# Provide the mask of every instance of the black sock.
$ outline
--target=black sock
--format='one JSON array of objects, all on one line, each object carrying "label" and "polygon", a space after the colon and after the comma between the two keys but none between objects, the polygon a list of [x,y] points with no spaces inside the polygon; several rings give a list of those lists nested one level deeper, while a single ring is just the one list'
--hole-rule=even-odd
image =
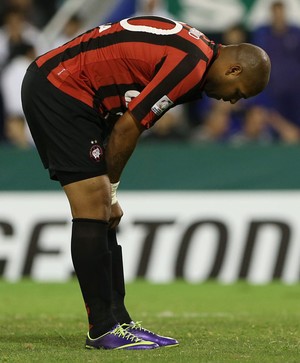
[{"label": "black sock", "polygon": [[86,306],[90,328],[90,336],[94,338],[110,330],[117,322],[113,315],[111,306],[112,302],[112,283],[111,260],[111,254],[108,249],[107,239],[108,223],[104,221],[89,219],[73,219],[71,247],[71,251],[74,268],[77,276]]},{"label": "black sock", "polygon": [[125,286],[123,266],[122,247],[117,243],[116,230],[114,229],[108,229],[108,245],[112,255],[112,310],[115,317],[118,322],[123,323],[130,323],[132,320],[125,306],[124,299],[125,301]]}]

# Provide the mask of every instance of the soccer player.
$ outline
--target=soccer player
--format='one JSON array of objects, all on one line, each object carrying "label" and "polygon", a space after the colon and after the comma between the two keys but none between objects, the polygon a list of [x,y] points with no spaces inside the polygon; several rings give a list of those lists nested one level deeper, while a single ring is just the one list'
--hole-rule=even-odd
[{"label": "soccer player", "polygon": [[131,317],[124,304],[125,291],[121,248],[117,243],[116,230],[123,213],[117,199],[117,190],[122,172],[135,147],[141,133],[150,128],[170,107],[200,98],[203,91],[210,97],[234,103],[241,98],[248,98],[261,92],[268,83],[270,72],[270,61],[267,55],[261,48],[248,44],[223,46],[208,39],[202,32],[183,23],[164,18],[148,16],[126,19],[116,23],[102,25],[90,30],[67,43],[37,58],[29,67],[23,81],[22,90],[23,109],[38,151],[44,165],[49,171],[51,179],[58,180],[62,186],[69,201],[73,220],[71,243],[72,259],[88,314],[89,328],[86,340],[86,348],[119,349],[152,349],[161,346],[175,346],[179,344],[175,339],[158,335],[144,328]]}]

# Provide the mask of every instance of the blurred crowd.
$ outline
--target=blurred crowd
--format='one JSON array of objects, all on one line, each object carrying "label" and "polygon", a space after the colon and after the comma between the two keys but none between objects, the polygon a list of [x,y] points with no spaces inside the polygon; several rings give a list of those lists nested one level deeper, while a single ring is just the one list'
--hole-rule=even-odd
[{"label": "blurred crowd", "polygon": [[[63,1],[25,0],[1,0],[0,7],[0,145],[7,144],[13,145],[20,148],[28,148],[33,146],[33,142],[23,114],[20,95],[21,84],[27,68],[37,55],[49,50],[49,45],[46,45],[42,34],[42,30],[57,11]],[[74,15],[67,23],[51,47],[59,46],[78,34],[81,28],[81,19]]]},{"label": "blurred crowd", "polygon": [[[249,29],[242,20],[233,22],[220,32],[204,31],[207,36],[222,44],[227,45],[243,42],[250,42],[258,45],[265,49],[271,58],[272,66],[271,79],[266,90],[254,98],[240,101],[233,105],[205,97],[189,105],[177,106],[166,113],[163,121],[159,121],[153,128],[144,133],[143,141],[180,140],[197,143],[229,143],[233,145],[282,143],[293,144],[300,142],[300,23],[290,22],[287,13],[288,0],[277,1],[264,0],[268,12],[265,22]],[[26,68],[37,55],[47,50],[41,36],[42,30],[60,7],[64,1],[24,0],[1,0],[0,11],[0,144],[9,144],[21,148],[26,148],[34,146],[23,115],[20,98],[20,87]],[[170,8],[165,0],[121,0],[106,15],[105,21],[117,21],[125,17],[144,14],[165,16],[176,19],[176,14],[170,12]],[[60,45],[77,35],[84,28],[83,19],[76,15],[71,17],[51,47]],[[191,22],[186,19],[181,19],[203,31],[201,25],[193,18]]]}]

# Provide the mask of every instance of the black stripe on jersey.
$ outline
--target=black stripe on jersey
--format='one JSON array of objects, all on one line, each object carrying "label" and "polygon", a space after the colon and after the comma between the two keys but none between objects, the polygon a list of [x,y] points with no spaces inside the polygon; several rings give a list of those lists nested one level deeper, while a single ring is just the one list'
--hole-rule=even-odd
[{"label": "black stripe on jersey", "polygon": [[[144,89],[144,85],[143,85],[136,83],[131,83],[129,84],[114,84],[103,86],[102,86],[98,89],[93,90],[95,94],[94,98],[93,103],[94,108],[98,109],[103,102],[105,98],[110,97],[119,96],[117,97],[124,96],[125,96],[125,93],[130,90],[135,90],[139,92],[140,92]],[[121,110],[124,112],[125,108]],[[120,110],[119,108],[117,112],[121,111]]]},{"label": "black stripe on jersey", "polygon": [[[91,29],[90,29],[78,35],[76,35],[78,36],[74,38],[69,41],[65,42],[67,43],[65,43],[61,45],[65,45],[72,42],[75,39],[92,32],[94,31],[94,28],[93,28]],[[38,56],[35,60],[37,60],[42,57],[50,53],[53,50],[50,50],[45,53],[42,53],[44,54]]]},{"label": "black stripe on jersey", "polygon": [[61,61],[65,61],[74,58],[80,54],[85,52],[107,47],[120,43],[133,42],[137,42],[148,43],[156,45],[166,45],[180,50],[193,55],[197,58],[207,61],[207,58],[203,52],[194,44],[176,34],[172,35],[159,35],[143,32],[133,32],[126,30],[100,36],[97,38],[93,38],[72,47],[68,48],[47,61],[41,66],[45,73],[49,74],[52,70],[58,66]]},{"label": "black stripe on jersey", "polygon": [[196,100],[202,97],[201,94],[203,91],[203,86],[205,82],[205,79],[209,69],[217,57],[218,53],[218,47],[215,45],[213,49],[214,53],[214,54],[201,80],[200,79],[198,84],[197,84],[185,94],[178,98],[176,103],[178,104],[182,104],[188,102]]},{"label": "black stripe on jersey", "polygon": [[167,94],[174,88],[187,76],[192,72],[197,65],[199,61],[197,58],[192,58],[187,55],[161,82],[154,90],[155,95],[159,95],[157,99],[153,99],[153,92],[150,93],[132,110],[133,114],[136,112],[138,113],[138,118],[141,119],[145,118],[149,111],[156,102],[159,101],[159,98]]},{"label": "black stripe on jersey", "polygon": [[125,95],[126,92],[130,90],[136,90],[140,92],[141,92],[144,87],[145,86],[138,83],[130,83],[128,84],[114,84],[103,86],[102,86],[96,91],[102,94],[106,96],[104,97],[108,97],[120,95]]},{"label": "black stripe on jersey", "polygon": [[155,66],[154,74],[153,77],[156,75],[164,63],[166,59],[166,56],[162,58]]}]

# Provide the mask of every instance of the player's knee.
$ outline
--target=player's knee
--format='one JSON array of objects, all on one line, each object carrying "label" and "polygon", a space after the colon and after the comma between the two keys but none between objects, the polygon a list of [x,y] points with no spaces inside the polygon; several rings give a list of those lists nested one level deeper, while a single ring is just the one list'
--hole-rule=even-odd
[{"label": "player's knee", "polygon": [[110,215],[111,201],[110,188],[110,184],[108,178],[104,176],[83,180],[79,182],[73,183],[66,186],[64,188],[69,201],[72,213],[73,218],[92,218],[97,219],[108,220]]}]

